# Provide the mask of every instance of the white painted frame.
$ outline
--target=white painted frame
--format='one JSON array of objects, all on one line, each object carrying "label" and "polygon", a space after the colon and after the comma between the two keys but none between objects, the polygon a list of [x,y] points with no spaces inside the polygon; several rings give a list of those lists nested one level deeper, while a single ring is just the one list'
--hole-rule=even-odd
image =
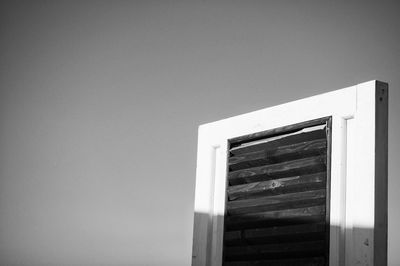
[{"label": "white painted frame", "polygon": [[374,80],[346,88],[237,116],[199,126],[195,200],[195,216],[193,242],[192,266],[221,266],[222,260],[223,219],[225,204],[227,149],[228,139],[324,117],[332,116],[331,182],[330,205],[330,241],[329,266],[349,265],[387,265],[387,116],[388,84]]}]

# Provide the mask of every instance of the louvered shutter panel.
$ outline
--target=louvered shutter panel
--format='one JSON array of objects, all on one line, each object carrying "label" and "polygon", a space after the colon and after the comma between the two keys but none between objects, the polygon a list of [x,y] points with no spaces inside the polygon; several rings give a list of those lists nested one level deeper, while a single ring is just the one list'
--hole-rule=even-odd
[{"label": "louvered shutter panel", "polygon": [[246,265],[327,265],[329,250],[329,190],[330,118],[324,118],[231,139],[229,145],[224,231],[223,250],[223,266]]}]

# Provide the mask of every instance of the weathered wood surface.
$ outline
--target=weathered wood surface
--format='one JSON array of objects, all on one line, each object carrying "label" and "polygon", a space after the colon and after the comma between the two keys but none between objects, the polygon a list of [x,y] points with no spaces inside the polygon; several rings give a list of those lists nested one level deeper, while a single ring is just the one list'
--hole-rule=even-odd
[{"label": "weathered wood surface", "polygon": [[279,243],[291,241],[300,242],[298,241],[321,240],[325,239],[325,234],[326,224],[323,222],[320,223],[296,225],[276,226],[268,228],[262,228],[242,230],[232,231],[227,231],[224,236],[225,245],[230,246],[235,245],[258,244],[274,243]]},{"label": "weathered wood surface", "polygon": [[324,188],[326,184],[326,172],[321,172],[313,174],[305,175],[300,175],[283,178],[278,179],[239,185],[233,186],[229,186],[227,189],[228,199],[231,200],[249,198],[257,196],[272,195],[276,195],[286,193],[308,190],[312,190],[320,188]]},{"label": "weathered wood surface", "polygon": [[281,163],[257,167],[250,168],[241,170],[233,171],[228,174],[228,180],[230,185],[234,185],[246,183],[250,183],[260,181],[273,179],[295,175],[299,175],[313,173],[323,171],[326,169],[326,156],[325,155],[319,156],[310,157],[302,159],[288,161]]},{"label": "weathered wood surface", "polygon": [[234,186],[229,186],[227,189],[228,199],[231,200],[249,198],[257,196],[272,195],[276,195],[286,193],[324,188],[326,184],[326,172],[321,172],[313,174],[293,176],[289,177],[272,180],[251,183],[247,184],[243,184]]},{"label": "weathered wood surface", "polygon": [[292,145],[298,143],[306,142],[312,140],[322,139],[326,139],[326,129],[320,129],[318,130],[300,133],[279,138],[277,137],[272,140],[259,140],[241,144],[240,146],[235,146],[231,147],[230,152],[232,156],[236,156],[247,153],[262,150],[272,150],[282,146]]},{"label": "weathered wood surface", "polygon": [[247,153],[243,153],[235,156],[230,157],[228,164],[231,171],[269,164],[273,164],[278,163],[284,161],[293,160],[304,157],[318,155],[326,153],[326,139],[316,139],[318,140],[313,140],[282,146],[272,149],[265,149]]},{"label": "weathered wood surface", "polygon": [[227,210],[229,215],[248,213],[269,211],[287,209],[293,209],[303,207],[319,205],[324,204],[325,200],[325,189],[320,189],[322,190],[300,192],[294,193],[290,193],[278,195],[273,196],[261,197],[250,199],[231,201],[227,202]]},{"label": "weathered wood surface", "polygon": [[231,140],[228,161],[228,177],[224,240],[224,265],[325,265],[326,238],[327,156],[327,127],[328,117],[321,120],[317,120],[241,137]]},{"label": "weathered wood surface", "polygon": [[324,124],[330,118],[328,117],[323,117],[325,118],[321,118],[303,122],[278,128],[273,129],[261,132],[259,132],[242,136],[231,139],[230,140],[231,145],[235,145],[236,146],[241,144],[242,143],[256,140],[271,137],[273,137],[277,135],[291,133],[298,131],[305,128]]},{"label": "weathered wood surface", "polygon": [[249,239],[268,237],[280,235],[297,234],[309,233],[314,232],[320,232],[325,231],[325,224],[323,221],[322,223],[308,224],[297,225],[283,226],[278,226],[270,228],[251,229],[247,230],[244,231],[244,238]]},{"label": "weathered wood surface", "polygon": [[231,216],[227,216],[225,220],[226,230],[232,230],[273,226],[279,224],[283,225],[288,224],[297,224],[319,222],[324,221],[325,217],[325,205],[317,206],[304,208],[292,209],[288,209],[277,211],[272,211],[239,215]]},{"label": "weathered wood surface", "polygon": [[314,257],[312,258],[297,258],[291,259],[269,260],[263,260],[241,261],[229,261],[224,263],[223,265],[226,266],[325,266],[325,258],[323,257]]},{"label": "weathered wood surface", "polygon": [[227,260],[232,259],[253,259],[276,258],[287,258],[293,256],[316,255],[323,255],[324,248],[325,244],[324,240],[313,241],[286,243],[281,243],[261,245],[256,245],[236,246],[226,247],[224,251],[224,255],[226,256]]}]

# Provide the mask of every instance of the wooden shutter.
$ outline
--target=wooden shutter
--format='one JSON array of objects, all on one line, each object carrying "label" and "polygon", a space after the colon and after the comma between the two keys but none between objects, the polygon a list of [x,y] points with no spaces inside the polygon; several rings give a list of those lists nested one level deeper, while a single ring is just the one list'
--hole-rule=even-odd
[{"label": "wooden shutter", "polygon": [[[195,197],[192,266],[246,265],[316,265],[327,264],[331,266],[354,265],[387,265],[387,130],[388,84],[374,80],[342,89],[204,124],[199,127]],[[317,160],[318,156],[303,153],[285,154],[284,142],[270,147],[266,144],[304,133],[315,131],[312,127],[326,124],[326,165]],[[326,204],[293,208],[290,204],[306,204],[314,192],[324,188],[317,186],[324,181]],[[253,184],[253,193],[242,193],[240,198],[227,198],[227,190],[231,190]],[[233,151],[259,145],[267,147],[241,157],[236,155]],[[309,190],[300,191],[288,189],[297,187],[289,182],[291,177],[299,177]],[[285,208],[283,199],[292,193],[304,192]],[[279,167],[292,168],[296,165],[289,162],[296,161],[303,163],[298,175],[295,170],[279,171]],[[307,211],[294,211],[308,208],[310,214],[319,209],[321,215],[307,215]],[[324,241],[325,248],[313,245],[313,241]],[[237,171],[243,172],[231,181],[227,179]],[[266,193],[268,181],[274,188],[270,194]],[[246,205],[227,209],[241,201]],[[324,226],[327,235],[324,239],[320,238]],[[296,146],[299,150],[303,141],[298,141]],[[314,121],[322,117],[332,117],[324,120]],[[309,224],[307,233],[302,233]],[[326,254],[329,241],[329,256]],[[320,169],[310,173],[311,169]],[[259,208],[258,201],[263,202]],[[316,141],[320,138],[309,138]],[[299,181],[297,188],[302,187]]]},{"label": "wooden shutter", "polygon": [[331,122],[330,118],[323,118],[239,137],[229,140],[226,198],[223,246],[223,264],[228,266],[240,265],[327,265],[329,253],[329,224],[330,128]]}]

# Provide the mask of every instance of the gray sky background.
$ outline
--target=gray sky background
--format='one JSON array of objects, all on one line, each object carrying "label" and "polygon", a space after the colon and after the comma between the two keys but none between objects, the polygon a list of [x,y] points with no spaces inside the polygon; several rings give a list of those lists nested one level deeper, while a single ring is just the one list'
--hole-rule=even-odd
[{"label": "gray sky background", "polygon": [[400,265],[399,197],[400,115],[400,5],[396,2],[374,1],[109,1],[103,2],[1,1],[0,9],[0,265],[124,264],[137,265],[189,265],[191,260],[197,129],[200,124],[376,79],[390,83],[389,151],[389,265]]}]

